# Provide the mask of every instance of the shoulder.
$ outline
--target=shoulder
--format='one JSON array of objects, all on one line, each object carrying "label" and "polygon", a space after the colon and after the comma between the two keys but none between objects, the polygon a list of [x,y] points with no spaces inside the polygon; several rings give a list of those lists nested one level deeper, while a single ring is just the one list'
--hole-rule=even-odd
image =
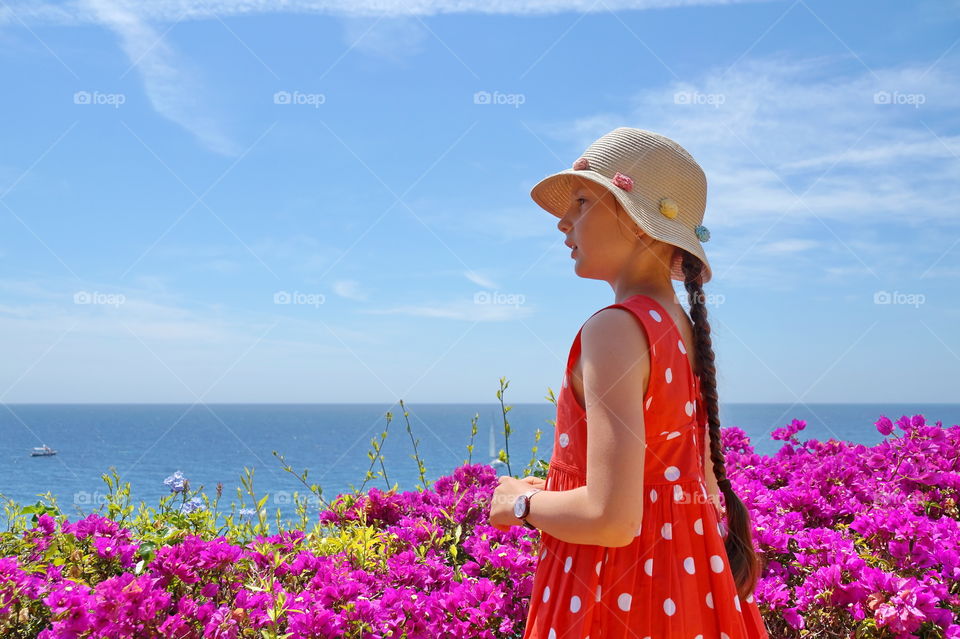
[{"label": "shoulder", "polygon": [[649,347],[649,342],[641,319],[630,310],[620,307],[606,307],[594,314],[584,323],[582,331],[583,351],[584,357],[590,356],[616,359],[618,357],[635,358],[644,356]]}]

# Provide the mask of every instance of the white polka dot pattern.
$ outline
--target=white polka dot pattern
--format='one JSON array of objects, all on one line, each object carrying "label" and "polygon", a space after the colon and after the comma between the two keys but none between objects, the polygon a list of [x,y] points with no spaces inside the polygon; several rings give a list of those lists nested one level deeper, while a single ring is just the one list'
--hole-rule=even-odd
[{"label": "white polka dot pattern", "polygon": [[569,443],[569,437],[568,433],[561,433],[559,436],[559,443],[561,447],[567,447]]},{"label": "white polka dot pattern", "polygon": [[625,612],[630,610],[632,602],[632,594],[624,592],[619,595],[618,600],[618,607]]},{"label": "white polka dot pattern", "polygon": [[666,615],[671,616],[676,613],[676,606],[674,602],[671,598],[664,599],[663,608]]},{"label": "white polka dot pattern", "polygon": [[580,611],[581,602],[579,597],[575,595],[571,597],[570,604],[570,610],[572,613],[576,613]]},{"label": "white polka dot pattern", "polygon": [[710,558],[710,562],[711,570],[716,573],[722,572],[724,568],[724,563],[722,558],[718,555],[712,555]]}]

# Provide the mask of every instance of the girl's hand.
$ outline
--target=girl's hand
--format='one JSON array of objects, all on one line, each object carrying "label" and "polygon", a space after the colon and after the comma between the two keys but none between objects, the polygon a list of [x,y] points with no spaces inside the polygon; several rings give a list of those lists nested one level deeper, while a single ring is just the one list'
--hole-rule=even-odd
[{"label": "girl's hand", "polygon": [[543,479],[533,476],[529,476],[519,480],[509,476],[505,475],[498,477],[499,485],[495,490],[492,497],[489,520],[491,525],[501,531],[508,532],[512,526],[523,525],[521,521],[515,517],[513,510],[515,501],[518,496],[534,488],[544,489],[546,483]]},{"label": "girl's hand", "polygon": [[530,484],[532,488],[538,488],[542,490],[545,489],[546,482],[544,479],[534,476],[528,476],[519,480],[526,482]]}]

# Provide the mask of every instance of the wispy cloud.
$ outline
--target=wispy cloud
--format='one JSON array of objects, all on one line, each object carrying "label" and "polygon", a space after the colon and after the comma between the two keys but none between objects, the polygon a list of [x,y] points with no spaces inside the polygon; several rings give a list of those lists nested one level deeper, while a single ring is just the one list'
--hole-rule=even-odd
[{"label": "wispy cloud", "polygon": [[535,313],[535,309],[521,299],[510,300],[499,303],[494,296],[486,297],[480,294],[476,300],[458,300],[440,303],[428,303],[417,305],[401,305],[385,308],[365,310],[361,312],[369,314],[402,315],[440,319],[487,322],[511,321],[528,317]]},{"label": "wispy cloud", "polygon": [[[880,268],[893,266],[880,247],[857,243],[851,228],[885,225],[903,232],[928,224],[954,224],[960,200],[956,186],[960,171],[960,137],[937,129],[933,123],[960,107],[960,95],[950,89],[960,82],[957,60],[949,57],[891,67],[850,67],[850,57],[792,59],[777,56],[744,60],[731,68],[713,68],[691,82],[679,82],[639,92],[631,112],[595,114],[543,127],[537,133],[564,146],[562,156],[573,157],[595,138],[618,126],[634,126],[663,133],[686,147],[704,168],[709,184],[705,223],[714,233],[707,250],[716,276],[761,286],[790,275],[793,261],[772,262],[770,255],[798,255],[816,246],[808,241],[789,239],[798,236],[815,237],[820,242],[818,258],[810,267],[827,275],[862,273],[879,276]],[[949,238],[913,251],[913,277],[948,248]]]},{"label": "wispy cloud", "polygon": [[[850,219],[854,217],[900,219],[906,201],[916,213],[928,219],[953,219],[960,200],[955,184],[960,171],[960,138],[928,129],[921,121],[938,113],[948,113],[960,107],[960,95],[950,89],[960,82],[956,61],[945,59],[931,68],[930,63],[842,72],[848,58],[791,60],[774,58],[745,60],[731,69],[713,68],[696,82],[678,82],[639,93],[635,109],[627,113],[594,115],[555,125],[544,133],[575,148],[584,146],[604,132],[625,124],[659,131],[685,145],[704,167],[710,184],[707,224],[718,227],[754,225],[788,210],[790,218]],[[923,100],[920,106],[886,100]]]},{"label": "wispy cloud", "polygon": [[821,244],[816,241],[799,238],[790,239],[775,241],[764,245],[761,250],[766,253],[771,254],[790,254],[809,250],[817,247]]},{"label": "wispy cloud", "polygon": [[160,31],[149,24],[137,10],[140,6],[106,0],[85,0],[75,9],[92,12],[96,22],[112,30],[120,38],[120,44],[132,67],[136,69],[143,81],[145,92],[155,112],[193,134],[203,146],[216,153],[229,156],[236,156],[242,153],[242,147],[231,139],[223,129],[223,114],[211,112],[201,72],[175,51]]},{"label": "wispy cloud", "polygon": [[[275,13],[321,14],[344,16],[425,16],[459,13],[538,15],[572,12],[580,13],[685,7],[693,5],[724,5],[742,2],[761,2],[770,0],[607,0],[600,4],[592,0],[539,0],[528,2],[473,0],[293,0],[279,4],[271,0],[253,0],[246,2],[235,2],[231,0],[197,0],[191,1],[159,0],[154,2],[126,5],[139,13],[143,19],[152,21],[201,20],[218,17]],[[75,0],[61,4],[25,2],[6,2],[0,12],[0,22],[11,22],[19,19],[64,24],[91,22],[98,22],[99,18],[83,0]]]},{"label": "wispy cloud", "polygon": [[468,271],[463,274],[470,281],[482,287],[489,289],[495,289],[499,287],[490,279],[474,271]]},{"label": "wispy cloud", "polygon": [[367,296],[361,291],[359,282],[352,280],[340,280],[333,283],[333,292],[343,298],[354,300],[361,301],[367,300]]},{"label": "wispy cloud", "polygon": [[354,50],[392,62],[398,62],[419,54],[423,49],[423,44],[428,36],[428,32],[421,22],[415,18],[403,15],[388,17],[380,15],[375,18],[371,16],[346,16],[342,19],[345,43]]}]

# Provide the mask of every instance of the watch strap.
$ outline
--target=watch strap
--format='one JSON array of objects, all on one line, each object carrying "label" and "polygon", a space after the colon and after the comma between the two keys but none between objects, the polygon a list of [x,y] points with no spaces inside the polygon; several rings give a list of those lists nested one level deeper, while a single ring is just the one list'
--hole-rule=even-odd
[{"label": "watch strap", "polygon": [[527,514],[521,518],[523,525],[527,527],[532,529],[536,529],[536,527],[526,520],[526,516],[529,516],[530,508],[531,501],[530,500],[534,494],[542,491],[544,489],[531,489],[522,495],[526,498],[527,506]]}]

